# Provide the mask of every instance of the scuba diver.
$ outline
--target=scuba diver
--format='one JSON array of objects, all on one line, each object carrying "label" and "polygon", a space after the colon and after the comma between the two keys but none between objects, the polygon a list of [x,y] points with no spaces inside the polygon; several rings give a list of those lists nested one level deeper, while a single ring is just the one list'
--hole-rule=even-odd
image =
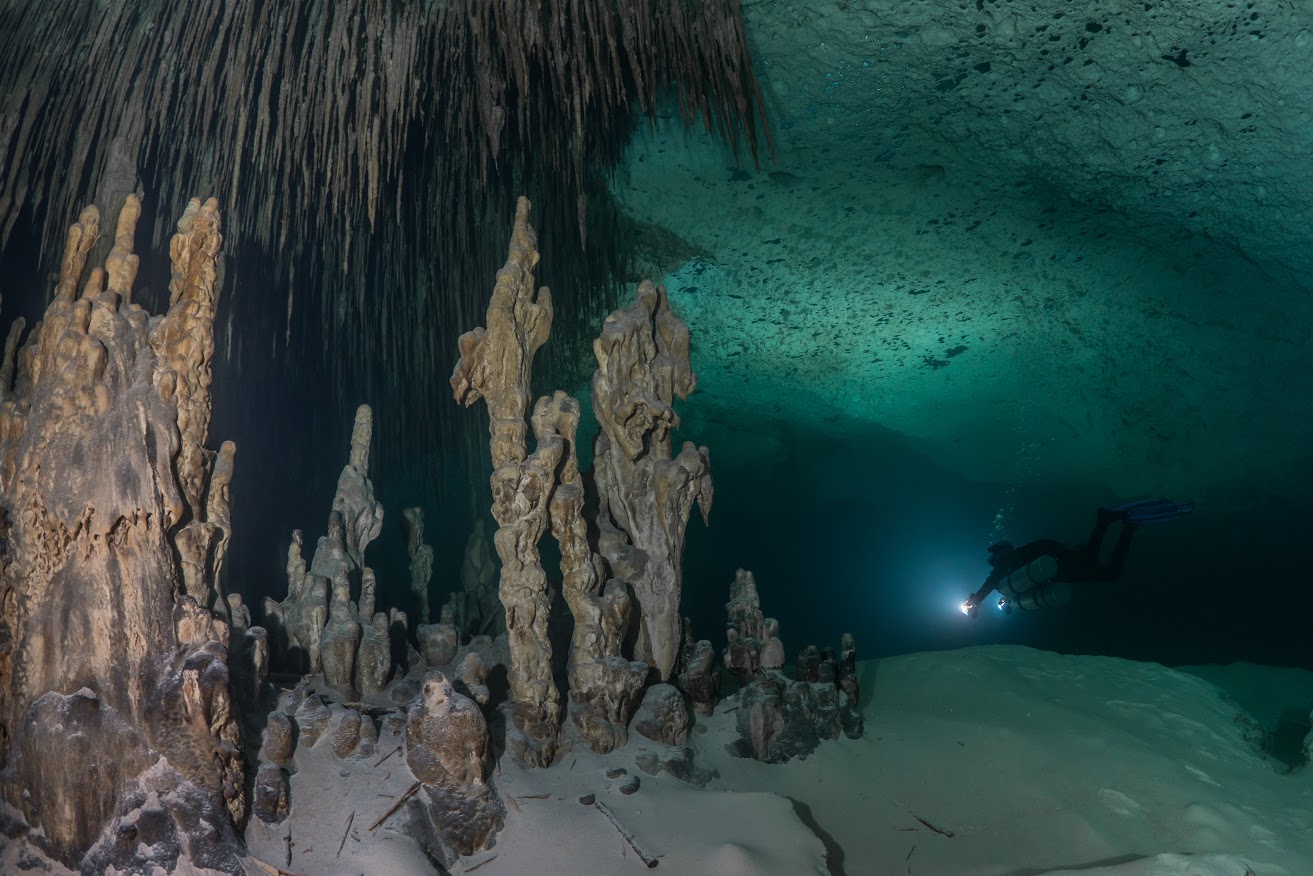
[{"label": "scuba diver", "polygon": [[[981,588],[961,605],[963,613],[976,618],[979,606],[995,589],[1000,592],[999,608],[1010,613],[1013,605],[1026,611],[1065,603],[1069,595],[1069,583],[1094,582],[1111,582],[1118,579],[1125,563],[1133,535],[1140,525],[1164,522],[1187,514],[1195,510],[1193,502],[1176,502],[1166,499],[1150,499],[1099,509],[1097,521],[1088,541],[1083,545],[1072,547],[1051,539],[1040,539],[1015,548],[1005,540],[989,546],[991,572]],[[1102,544],[1113,522],[1120,522],[1122,527],[1109,559],[1105,561],[1100,558]]]}]

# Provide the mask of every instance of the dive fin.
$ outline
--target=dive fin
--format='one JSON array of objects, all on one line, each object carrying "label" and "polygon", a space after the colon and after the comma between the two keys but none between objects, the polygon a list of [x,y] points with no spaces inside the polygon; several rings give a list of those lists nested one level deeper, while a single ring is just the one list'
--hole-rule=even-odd
[{"label": "dive fin", "polygon": [[1193,512],[1196,506],[1190,501],[1178,502],[1163,498],[1131,502],[1109,507],[1106,510],[1116,513],[1120,519],[1127,523],[1148,524],[1164,522]]}]

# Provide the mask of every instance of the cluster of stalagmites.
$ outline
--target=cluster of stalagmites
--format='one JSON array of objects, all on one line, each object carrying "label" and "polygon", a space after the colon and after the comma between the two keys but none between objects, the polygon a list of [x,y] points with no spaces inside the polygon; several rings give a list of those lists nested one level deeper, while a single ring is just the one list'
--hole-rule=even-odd
[{"label": "cluster of stalagmites", "polygon": [[170,243],[172,270],[167,313],[152,316],[131,300],[138,264],[133,241],[141,204],[131,195],[120,212],[107,260],[82,277],[100,232],[100,212],[89,206],[70,230],[52,303],[20,349],[21,319],[8,337],[0,373],[0,760],[0,794],[22,823],[5,827],[10,838],[23,834],[49,856],[85,873],[173,871],[182,858],[219,872],[243,873],[236,831],[249,808],[233,697],[260,688],[267,663],[263,631],[251,627],[239,598],[223,597],[218,576],[230,534],[228,497],[235,447],[208,450],[216,259],[222,239],[216,202],[190,202]]},{"label": "cluster of stalagmites", "polygon": [[839,657],[830,646],[820,650],[809,644],[798,657],[792,681],[783,673],[785,654],[778,621],[763,616],[754,575],[740,568],[731,587],[724,665],[741,683],[736,721],[740,738],[732,748],[734,754],[778,764],[813,752],[822,740],[838,738],[841,732],[851,738],[860,738],[862,731],[854,638],[844,633]]},{"label": "cluster of stalagmites", "polygon": [[[707,449],[687,443],[674,455],[670,433],[680,425],[672,404],[695,389],[687,327],[671,312],[663,286],[642,282],[633,304],[609,315],[593,348],[598,363],[590,400],[600,428],[594,444],[595,539],[582,515],[586,495],[575,452],[580,403],[560,390],[531,404],[532,360],[550,333],[553,315],[551,291],[533,286],[538,257],[527,200],[520,199],[507,262],[498,275],[484,326],[460,336],[461,356],[450,380],[456,400],[467,406],[484,399],[489,411],[495,545],[502,564],[498,592],[507,616],[510,697],[506,704],[508,751],[523,765],[549,765],[560,751],[561,698],[554,681],[550,638],[551,588],[537,548],[548,527],[561,549],[561,590],[574,621],[567,662],[569,726],[597,753],[624,746],[630,728],[669,747],[665,756],[648,752],[641,767],[696,777],[687,743],[688,701],[697,714],[713,714],[720,682],[715,650],[709,641],[694,642],[679,612],[685,526],[694,503],[707,515],[713,498]],[[860,733],[851,637],[846,637],[844,664],[819,662],[817,671],[790,683],[783,675],[784,653],[777,622],[762,616],[752,575],[741,572],[732,592],[725,666],[745,684],[740,722],[750,755],[778,762],[813,750],[819,739]],[[623,652],[632,639],[632,659]]]},{"label": "cluster of stalagmites", "polygon": [[[423,788],[401,810],[409,832],[444,866],[490,846],[505,817],[502,803],[486,780],[489,745],[487,723],[480,707],[489,703],[488,668],[481,653],[500,664],[495,644],[485,635],[464,642],[449,605],[443,607],[438,623],[428,623],[428,592],[433,560],[432,548],[424,542],[424,515],[420,508],[405,509],[402,516],[410,567],[409,587],[417,619],[412,638],[407,613],[395,606],[384,612],[377,604],[378,578],[365,561],[365,550],[381,531],[384,516],[368,474],[373,412],[364,404],[356,412],[347,464],[340,475],[325,535],[319,539],[308,565],[304,557],[302,532],[294,531],[287,561],[288,591],[284,601],[264,600],[277,668],[304,679],[269,716],[261,746],[254,795],[255,815],[267,824],[277,824],[289,816],[295,755],[326,745],[340,759],[368,759],[376,753],[380,717],[386,730],[404,734],[407,764]],[[436,670],[446,668],[452,680]]]},{"label": "cluster of stalagmites", "polygon": [[[528,404],[532,358],[551,330],[551,293],[532,289],[537,256],[527,201],[520,201],[507,265],[499,273],[485,327],[463,335],[451,387],[465,405],[484,398],[489,406],[497,573],[481,531],[470,536],[459,590],[430,624],[428,593],[433,561],[420,508],[402,514],[410,563],[410,611],[377,605],[378,582],[364,555],[384,523],[368,472],[373,413],[360,406],[328,522],[307,563],[299,530],[288,548],[286,598],[265,601],[262,627],[238,595],[222,593],[218,577],[230,533],[228,497],[235,447],[206,450],[216,259],[221,238],[215,202],[189,204],[171,244],[173,275],[168,313],[153,318],[130,300],[137,264],[131,241],[141,205],[130,196],[120,216],[110,257],[77,289],[100,225],[93,207],[71,228],[54,301],[21,348],[22,321],[7,338],[0,386],[0,794],[45,853],[84,872],[174,870],[183,859],[220,872],[241,873],[239,830],[249,814],[275,825],[292,812],[298,760],[325,746],[340,760],[374,758],[382,731],[403,740],[405,762],[419,783],[398,811],[409,832],[443,865],[490,846],[506,815],[491,783],[487,707],[505,711],[507,751],[523,765],[548,766],[575,739],[602,754],[627,745],[630,730],[653,743],[638,758],[639,767],[703,785],[711,775],[694,764],[689,738],[694,716],[713,713],[721,677],[711,642],[693,641],[679,609],[684,531],[693,504],[708,513],[712,499],[708,452],[689,443],[672,453],[673,400],[694,390],[687,328],[671,313],[663,288],[644,282],[633,304],[609,316],[596,343],[592,406],[601,428],[594,448],[596,496],[588,503],[575,449],[581,404],[561,391]],[[745,753],[772,762],[814,749],[817,739],[860,734],[852,640],[845,635],[843,653],[805,651],[794,682],[785,679],[778,623],[762,616],[751,574],[741,573],[733,588],[724,665],[744,683],[738,719]],[[536,545],[549,528],[561,551],[561,593],[574,619],[566,666],[570,738],[561,739],[562,710],[547,627],[553,594]],[[249,802],[236,713],[260,714],[271,664],[299,679],[266,716]],[[499,704],[490,688],[490,669],[505,667],[510,694]],[[583,514],[586,505],[598,508],[593,534]]]}]

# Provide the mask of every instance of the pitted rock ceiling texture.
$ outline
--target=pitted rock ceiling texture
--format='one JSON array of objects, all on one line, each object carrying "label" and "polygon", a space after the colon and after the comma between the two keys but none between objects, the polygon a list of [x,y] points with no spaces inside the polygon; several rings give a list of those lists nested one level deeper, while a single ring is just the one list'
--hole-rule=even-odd
[{"label": "pitted rock ceiling texture", "polygon": [[1310,415],[1312,381],[1303,365],[1313,325],[1299,281],[1313,258],[1313,89],[1307,87],[1313,7],[1287,3],[1056,5],[993,2],[803,5],[763,2],[747,4],[749,31],[774,123],[779,162],[756,171],[710,140],[667,125],[637,138],[615,188],[634,214],[675,230],[707,254],[668,276],[672,305],[690,327],[700,392],[686,404],[686,436],[711,443],[714,465],[733,465],[784,453],[771,423],[805,422],[840,433],[876,425],[897,430],[955,472],[1002,483],[1037,477],[1086,483],[1115,493],[1180,492],[1214,498],[1281,482],[1309,456],[1290,425]]}]

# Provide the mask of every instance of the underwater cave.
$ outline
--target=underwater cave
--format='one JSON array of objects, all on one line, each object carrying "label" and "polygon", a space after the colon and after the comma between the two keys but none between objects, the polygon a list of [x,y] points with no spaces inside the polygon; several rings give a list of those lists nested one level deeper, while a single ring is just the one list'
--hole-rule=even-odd
[{"label": "underwater cave", "polygon": [[1313,7],[1277,1],[1046,5],[1007,0],[426,0],[0,2],[0,805],[0,873],[320,876],[667,872],[740,876],[1244,876],[1313,873],[1313,643],[1305,610],[1313,480],[1313,193]]}]

